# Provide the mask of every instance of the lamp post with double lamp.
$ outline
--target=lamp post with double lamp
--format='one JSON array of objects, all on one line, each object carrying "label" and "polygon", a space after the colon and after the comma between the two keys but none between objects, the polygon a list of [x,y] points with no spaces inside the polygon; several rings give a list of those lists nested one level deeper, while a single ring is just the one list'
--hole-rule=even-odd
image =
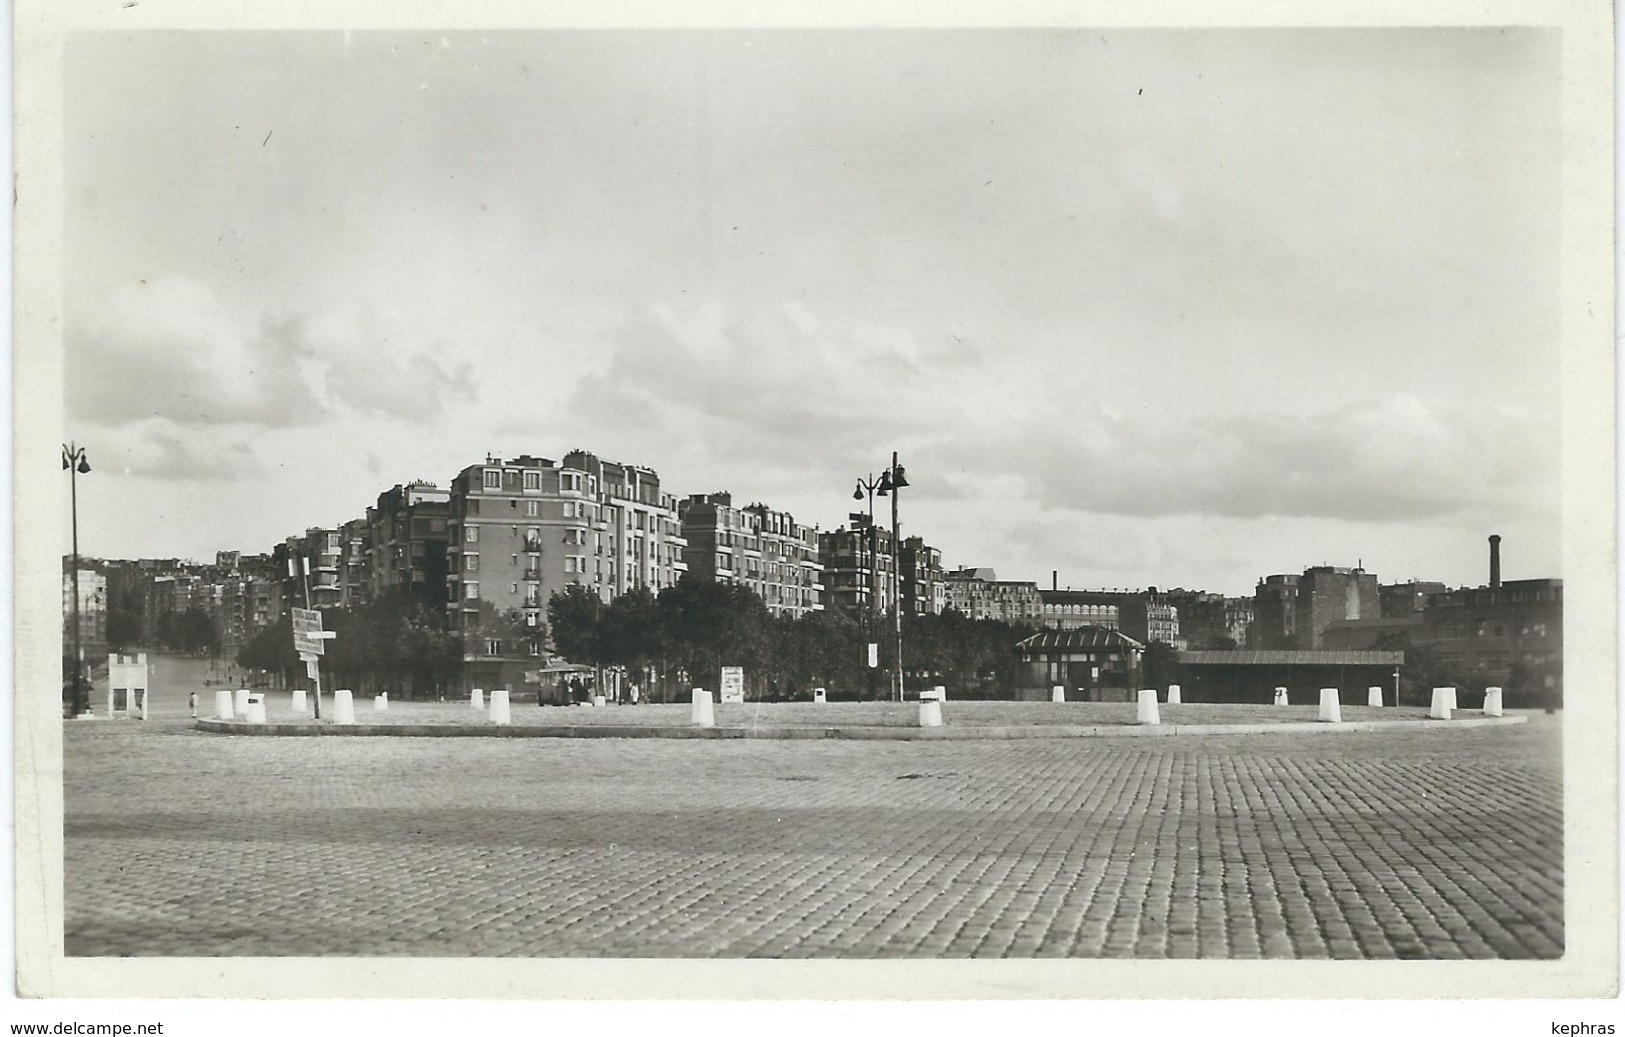
[{"label": "lamp post with double lamp", "polygon": [[894,626],[894,670],[892,698],[900,703],[904,697],[904,682],[902,652],[902,590],[901,585],[898,501],[901,489],[908,486],[903,467],[898,464],[898,455],[894,450],[889,468],[883,473],[875,492],[879,495],[891,497],[892,566],[891,571],[893,620]]},{"label": "lamp post with double lamp", "polygon": [[88,691],[82,678],[83,658],[81,639],[79,570],[79,555],[77,541],[77,506],[76,483],[77,474],[86,474],[91,471],[84,448],[71,443],[62,447],[62,467],[70,472],[72,527],[72,606],[73,643],[72,710],[74,715],[82,715],[89,712]]},{"label": "lamp post with double lamp", "polygon": [[867,496],[867,515],[851,515],[855,526],[862,519],[868,551],[867,562],[863,561],[862,550],[860,546],[860,570],[864,573],[865,583],[863,618],[865,649],[864,669],[866,677],[867,698],[874,699],[873,679],[876,662],[873,652],[875,643],[873,637],[875,602],[878,592],[878,548],[877,535],[874,525],[874,497],[884,478],[871,475],[858,478],[853,500],[863,501]]}]

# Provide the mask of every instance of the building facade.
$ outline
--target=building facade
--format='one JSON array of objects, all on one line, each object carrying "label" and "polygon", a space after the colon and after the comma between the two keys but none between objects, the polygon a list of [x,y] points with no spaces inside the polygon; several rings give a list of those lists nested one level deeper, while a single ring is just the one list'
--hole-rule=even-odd
[{"label": "building facade", "polygon": [[1296,647],[1297,599],[1299,576],[1292,574],[1278,574],[1263,577],[1256,586],[1253,602],[1253,618],[1246,647],[1258,650],[1289,650]]},{"label": "building facade", "polygon": [[409,587],[433,601],[444,602],[446,592],[447,524],[451,493],[429,482],[417,481],[403,485],[397,485],[379,495],[374,506],[367,509],[366,520],[369,530],[371,559],[369,573],[372,597],[376,598],[396,588]]},{"label": "building facade", "polygon": [[1253,620],[1254,599],[1229,597],[1211,592],[1176,589],[1165,593],[1164,599],[1177,609],[1180,635],[1189,647],[1202,649],[1240,648],[1247,644]]},{"label": "building facade", "polygon": [[733,506],[731,495],[725,492],[690,496],[678,505],[687,571],[692,577],[713,582],[743,585],[758,594],[773,616],[799,617],[822,609],[822,569],[819,559],[819,535],[816,527],[800,525],[789,513],[776,511],[759,502],[740,509]]},{"label": "building facade", "polygon": [[905,614],[940,614],[946,605],[946,589],[940,551],[925,544],[921,537],[904,538],[898,558],[900,598]]},{"label": "building facade", "polygon": [[1507,685],[1519,663],[1539,683],[1537,689],[1519,688],[1520,693],[1535,691],[1560,693],[1563,638],[1563,585],[1560,579],[1533,579],[1501,582],[1491,586],[1450,591],[1431,597],[1422,617],[1421,638],[1445,657],[1480,673],[1488,684]]},{"label": "building facade", "polygon": [[824,591],[826,606],[857,618],[884,612],[888,605],[891,582],[896,571],[896,560],[890,532],[868,522],[866,516],[852,516],[854,524],[818,534],[819,557],[823,570]]},{"label": "building facade", "polygon": [[1031,581],[1000,581],[992,568],[962,568],[948,574],[944,580],[944,608],[950,608],[974,620],[991,619],[1014,624],[1037,626],[1043,619],[1043,605],[1036,583]]},{"label": "building facade", "polygon": [[1301,649],[1318,649],[1322,647],[1324,631],[1333,622],[1379,618],[1381,614],[1378,578],[1362,569],[1320,566],[1306,569],[1298,581],[1295,605],[1295,630]]},{"label": "building facade", "polygon": [[651,469],[602,460],[584,451],[573,451],[560,462],[526,455],[507,461],[491,457],[458,473],[449,490],[446,556],[449,628],[463,640],[464,686],[515,688],[546,661],[546,605],[553,594],[572,584],[587,587],[604,603],[639,586],[655,593],[676,583],[686,570],[683,539],[675,499],[661,490],[658,475]]}]

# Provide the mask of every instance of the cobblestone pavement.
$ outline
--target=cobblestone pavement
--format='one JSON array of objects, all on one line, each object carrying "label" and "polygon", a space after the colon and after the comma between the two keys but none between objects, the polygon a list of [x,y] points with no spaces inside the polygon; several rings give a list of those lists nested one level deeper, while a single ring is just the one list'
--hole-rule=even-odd
[{"label": "cobblestone pavement", "polygon": [[197,733],[182,719],[65,723],[66,950],[69,955],[415,955],[823,957],[964,956],[1410,958],[1554,958],[1564,951],[1559,718],[1535,715],[1527,726],[1470,730],[1023,742],[851,742],[245,738]]}]

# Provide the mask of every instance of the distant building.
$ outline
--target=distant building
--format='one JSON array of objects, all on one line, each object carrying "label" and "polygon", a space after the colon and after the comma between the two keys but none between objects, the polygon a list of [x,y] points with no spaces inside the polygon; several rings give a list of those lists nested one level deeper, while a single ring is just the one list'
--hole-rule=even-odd
[{"label": "distant building", "polygon": [[1081,591],[1052,589],[1039,591],[1041,606],[1041,620],[1044,626],[1062,630],[1090,626],[1119,630],[1144,644],[1159,642],[1178,648],[1185,647],[1180,631],[1178,610],[1154,590],[1142,591]]},{"label": "distant building", "polygon": [[884,611],[888,607],[889,591],[896,567],[890,531],[868,523],[867,516],[854,515],[851,528],[845,526],[819,533],[819,557],[823,570],[824,594],[827,607],[857,618]]},{"label": "distant building", "polygon": [[1526,696],[1546,696],[1539,701],[1562,701],[1563,581],[1558,579],[1501,580],[1500,535],[1489,537],[1489,585],[1431,595],[1423,613],[1423,641],[1434,646],[1441,655],[1474,671],[1488,684],[1509,685],[1517,677],[1519,686],[1510,689],[1524,701],[1534,701]]},{"label": "distant building", "polygon": [[677,505],[684,543],[683,556],[689,574],[696,579],[746,586],[760,596],[772,615],[798,617],[822,609],[822,581],[817,528],[798,524],[789,513],[776,511],[759,502],[740,509],[733,506],[731,494],[723,492],[688,497]]},{"label": "distant building", "polygon": [[493,457],[462,470],[451,483],[447,524],[447,605],[450,628],[463,639],[464,686],[517,688],[542,667],[546,657],[546,607],[552,595],[573,583],[588,588],[604,603],[639,586],[656,593],[674,584],[687,569],[675,498],[664,492],[654,469],[602,460],[585,451],[572,451],[560,462],[525,455],[506,461]]},{"label": "distant building", "polygon": [[366,605],[372,598],[371,569],[372,565],[371,532],[367,518],[350,520],[339,527],[340,541],[340,556],[338,562],[340,605],[345,608],[357,608]]},{"label": "distant building", "polygon": [[366,513],[370,542],[369,580],[372,598],[376,598],[396,588],[411,587],[432,602],[444,602],[446,594],[447,522],[450,505],[450,492],[428,482],[416,481],[403,485],[399,484],[381,493]]},{"label": "distant building", "polygon": [[1445,592],[1447,588],[1442,582],[1413,581],[1379,586],[1379,603],[1380,615],[1384,617],[1397,618],[1419,615],[1425,608],[1430,597]]},{"label": "distant building", "polygon": [[1040,625],[1043,606],[1036,583],[1029,581],[1000,581],[992,568],[963,568],[947,574],[944,579],[944,605],[974,620],[991,619],[1014,624]]},{"label": "distant building", "polygon": [[1246,646],[1250,635],[1254,612],[1254,599],[1229,597],[1216,593],[1176,589],[1165,593],[1164,599],[1177,609],[1180,635],[1189,647],[1200,649],[1240,648]]},{"label": "distant building", "polygon": [[[78,640],[84,659],[93,665],[107,654],[107,608],[108,596],[107,579],[101,572],[81,566],[78,572]],[[75,591],[74,573],[70,563],[64,572],[62,589],[64,654],[71,653],[74,643],[74,613]]]},{"label": "distant building", "polygon": [[1298,575],[1280,574],[1263,577],[1256,586],[1253,602],[1253,618],[1246,647],[1264,650],[1290,649],[1297,647],[1296,624],[1297,613]]},{"label": "distant building", "polygon": [[940,614],[945,607],[946,591],[940,551],[925,544],[921,537],[916,536],[903,539],[899,559],[899,593],[903,609],[907,614]]},{"label": "distant building", "polygon": [[1320,566],[1306,569],[1297,584],[1295,628],[1300,648],[1315,649],[1322,647],[1322,635],[1327,626],[1335,621],[1356,620],[1380,617],[1381,611],[1377,577],[1359,568]]}]

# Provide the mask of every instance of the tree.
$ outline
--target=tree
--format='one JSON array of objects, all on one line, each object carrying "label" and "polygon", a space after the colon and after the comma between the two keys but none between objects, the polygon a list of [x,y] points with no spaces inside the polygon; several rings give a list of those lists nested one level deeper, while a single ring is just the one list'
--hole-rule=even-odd
[{"label": "tree", "polygon": [[1151,688],[1165,688],[1169,685],[1180,681],[1179,653],[1172,645],[1159,641],[1152,641],[1146,647],[1141,663],[1144,685]]},{"label": "tree", "polygon": [[663,590],[657,600],[663,629],[666,633],[666,657],[687,672],[691,680],[708,681],[717,679],[724,664],[755,668],[766,656],[766,636],[770,615],[766,606],[756,594],[746,587],[714,583],[685,576],[675,585]]},{"label": "tree", "polygon": [[573,583],[552,594],[547,606],[548,626],[554,650],[567,660],[578,665],[602,666],[605,661],[605,639],[601,623],[605,606],[597,594],[584,585]]}]

